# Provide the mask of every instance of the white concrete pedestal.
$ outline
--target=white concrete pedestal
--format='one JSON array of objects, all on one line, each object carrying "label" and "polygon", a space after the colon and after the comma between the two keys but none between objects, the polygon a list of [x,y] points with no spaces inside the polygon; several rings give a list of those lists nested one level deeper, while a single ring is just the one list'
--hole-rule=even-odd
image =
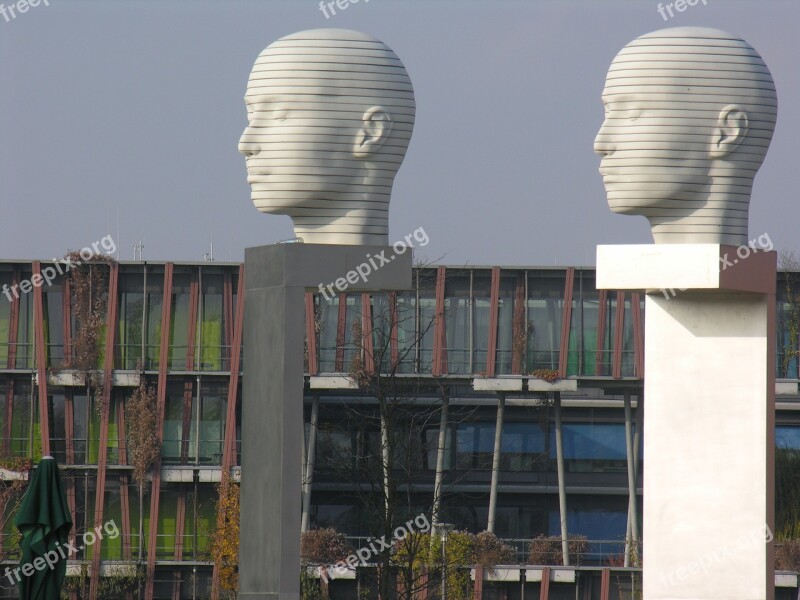
[{"label": "white concrete pedestal", "polygon": [[645,600],[691,599],[706,600],[771,600],[774,596],[774,561],[771,537],[774,515],[774,435],[776,254],[772,252],[736,252],[736,247],[706,244],[694,245],[599,246],[597,258],[597,289],[645,289],[644,475],[643,552]]}]

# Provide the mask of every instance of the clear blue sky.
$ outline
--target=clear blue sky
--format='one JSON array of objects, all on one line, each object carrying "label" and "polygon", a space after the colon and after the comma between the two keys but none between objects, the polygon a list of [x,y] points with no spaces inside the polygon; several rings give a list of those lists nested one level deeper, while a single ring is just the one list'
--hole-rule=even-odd
[{"label": "clear blue sky", "polygon": [[448,264],[511,265],[593,264],[596,244],[649,242],[649,229],[644,218],[613,215],[608,209],[592,143],[603,116],[600,97],[608,65],[622,45],[644,33],[670,26],[699,25],[721,28],[744,37],[763,55],[776,81],[780,103],[777,130],[765,163],[756,179],[750,211],[750,238],[767,233],[777,249],[800,250],[794,187],[800,154],[800,3],[795,0],[706,0],[664,22],[653,0],[544,0],[512,1],[363,0],[326,19],[317,0],[50,0],[0,25],[0,258],[49,258],[89,244],[110,233],[116,238],[123,259],[133,258],[132,244],[141,238],[146,260],[201,260],[213,234],[215,259],[242,261],[244,248],[292,238],[290,218],[260,214],[252,205],[237,142],[246,121],[242,98],[253,60],[264,47],[283,35],[309,28],[332,27],[362,30],[387,42],[403,60],[414,83],[418,109],[414,137],[393,189],[390,223],[392,241],[424,226],[431,242],[416,255]]}]

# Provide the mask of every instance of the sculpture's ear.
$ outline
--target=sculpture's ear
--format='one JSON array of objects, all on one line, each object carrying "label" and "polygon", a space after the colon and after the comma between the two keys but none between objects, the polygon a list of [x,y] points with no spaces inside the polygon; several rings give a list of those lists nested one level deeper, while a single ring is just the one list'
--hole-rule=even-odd
[{"label": "sculpture's ear", "polygon": [[391,115],[382,107],[376,106],[367,110],[362,117],[362,126],[357,133],[354,148],[354,155],[358,158],[366,158],[369,154],[378,150],[388,138],[392,130],[392,122]]},{"label": "sculpture's ear", "polygon": [[748,134],[749,126],[748,118],[746,113],[739,105],[727,105],[720,112],[717,123],[713,131],[712,144],[710,155],[713,158],[720,158],[733,152]]}]

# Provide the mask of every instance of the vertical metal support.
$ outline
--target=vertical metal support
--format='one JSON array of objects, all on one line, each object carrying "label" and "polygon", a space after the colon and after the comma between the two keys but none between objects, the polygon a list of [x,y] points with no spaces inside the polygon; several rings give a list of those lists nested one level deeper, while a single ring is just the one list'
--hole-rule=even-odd
[{"label": "vertical metal support", "polygon": [[[163,430],[166,398],[167,380],[167,374],[169,363],[169,334],[171,327],[172,303],[173,263],[166,263],[164,274],[159,367],[157,390],[157,436],[160,444],[163,440]],[[154,575],[157,547],[158,517],[160,497],[161,464],[159,458],[154,466],[152,478],[151,497],[149,521],[147,563],[145,593],[145,600],[153,600],[153,593]]]},{"label": "vertical metal support", "polygon": [[317,327],[314,300],[314,294],[311,292],[306,292],[305,297],[307,360],[309,375],[319,375],[317,347]]},{"label": "vertical metal support", "polygon": [[[11,302],[9,323],[7,369],[16,369],[17,344],[19,324],[20,300],[17,294]],[[6,456],[11,453],[14,392],[14,379],[9,377],[6,395],[5,420],[3,440],[3,449]],[[18,266],[15,266],[12,275],[12,286],[18,285],[20,278],[20,271]]]},{"label": "vertical metal support", "polygon": [[632,325],[633,329],[634,355],[635,375],[640,379],[644,379],[644,331],[642,326],[641,303],[641,294],[635,291],[631,296]]},{"label": "vertical metal support", "polygon": [[482,595],[484,579],[484,568],[478,564],[475,568],[475,580],[473,592],[473,600],[482,600]]},{"label": "vertical metal support", "polygon": [[313,481],[313,476],[315,465],[315,452],[318,422],[319,404],[319,395],[314,395],[312,402],[312,407],[310,419],[310,427],[302,489],[303,497],[303,502],[301,522],[301,532],[305,532],[308,530],[311,493]]},{"label": "vertical metal support", "polygon": [[490,305],[489,316],[489,336],[487,344],[487,352],[486,377],[494,377],[496,373],[496,361],[497,347],[498,325],[499,301],[500,271],[500,267],[493,267],[491,273]]},{"label": "vertical metal support", "polygon": [[550,579],[551,571],[550,567],[545,567],[542,569],[542,573],[540,589],[540,600],[548,600],[549,595]]},{"label": "vertical metal support", "polygon": [[[44,326],[43,291],[41,285],[34,287],[34,324],[36,355],[38,398],[40,433],[43,455],[50,455],[49,415],[47,391],[47,352]],[[33,262],[33,279],[41,280],[41,264],[38,260]]]},{"label": "vertical metal support", "polygon": [[364,354],[363,359],[364,368],[367,373],[375,373],[375,358],[373,340],[371,294],[364,292],[361,296],[361,324],[362,338],[359,342]]},{"label": "vertical metal support", "polygon": [[498,487],[501,465],[502,435],[504,419],[505,393],[499,393],[496,416],[495,438],[494,443],[489,507],[488,512],[488,518],[487,531],[494,533],[496,514]]},{"label": "vertical metal support", "polygon": [[605,375],[604,363],[605,349],[606,322],[608,295],[607,290],[599,290],[597,328],[596,352],[595,369],[595,375],[600,376]]},{"label": "vertical metal support", "polygon": [[566,566],[570,565],[568,538],[567,517],[566,487],[565,482],[565,469],[563,451],[562,416],[562,409],[560,392],[554,392],[555,431],[556,435],[557,468],[559,503],[559,514],[562,543],[563,565]]},{"label": "vertical metal support", "polygon": [[446,267],[438,267],[437,272],[435,296],[434,327],[434,342],[432,362],[432,375],[444,375],[448,373],[446,341],[445,300]]},{"label": "vertical metal support", "polygon": [[628,521],[629,535],[626,535],[626,544],[624,562],[625,567],[631,567],[631,556],[634,557],[634,565],[638,564],[638,526],[636,480],[632,426],[632,417],[630,391],[626,389],[623,394],[624,398],[626,452],[629,505],[628,510]]},{"label": "vertical metal support", "polygon": [[[112,398],[113,373],[116,336],[118,325],[117,321],[118,307],[118,284],[119,266],[116,262],[109,265],[109,284],[107,306],[106,332],[103,374],[103,383],[101,395],[101,417],[98,456],[98,464],[95,497],[94,527],[102,525],[103,519],[107,470],[108,438],[109,420]],[[90,600],[96,600],[98,596],[99,580],[99,571],[102,543],[102,539],[99,535],[92,549],[92,570],[90,584]]]},{"label": "vertical metal support", "polygon": [[600,600],[609,600],[610,592],[610,568],[603,568],[601,572],[601,581]]},{"label": "vertical metal support", "polygon": [[447,438],[449,403],[449,390],[445,390],[442,396],[442,405],[440,413],[440,418],[438,442],[436,468],[431,522],[436,523],[440,522],[440,513],[441,507],[444,464]]},{"label": "vertical metal support", "polygon": [[619,380],[622,376],[622,355],[624,335],[625,292],[619,290],[616,295],[615,320],[613,361],[612,372],[612,377]]},{"label": "vertical metal support", "polygon": [[569,266],[566,270],[565,279],[564,302],[562,309],[562,317],[559,360],[559,377],[563,378],[567,377],[568,356],[572,309],[575,268]]}]

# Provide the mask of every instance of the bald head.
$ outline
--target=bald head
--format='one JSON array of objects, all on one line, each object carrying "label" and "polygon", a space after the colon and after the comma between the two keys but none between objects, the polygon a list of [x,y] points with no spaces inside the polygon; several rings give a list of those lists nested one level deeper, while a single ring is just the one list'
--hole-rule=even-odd
[{"label": "bald head", "polygon": [[765,157],[773,133],[777,112],[777,96],[771,75],[761,56],[743,39],[716,29],[684,27],[657,31],[635,39],[619,52],[609,69],[603,94],[606,116],[595,142],[595,149],[602,157],[601,168],[610,207],[615,212],[648,217],[656,243],[720,243],[736,245],[747,242],[748,211],[753,179]]},{"label": "bald head", "polygon": [[394,178],[402,162],[412,134],[415,111],[413,87],[402,62],[388,46],[367,34],[340,29],[320,29],[296,33],[277,40],[261,52],[253,67],[245,94],[249,124],[240,141],[240,151],[246,156],[252,200],[261,212],[291,216],[296,235],[308,243],[359,244],[387,245],[389,199]]}]

